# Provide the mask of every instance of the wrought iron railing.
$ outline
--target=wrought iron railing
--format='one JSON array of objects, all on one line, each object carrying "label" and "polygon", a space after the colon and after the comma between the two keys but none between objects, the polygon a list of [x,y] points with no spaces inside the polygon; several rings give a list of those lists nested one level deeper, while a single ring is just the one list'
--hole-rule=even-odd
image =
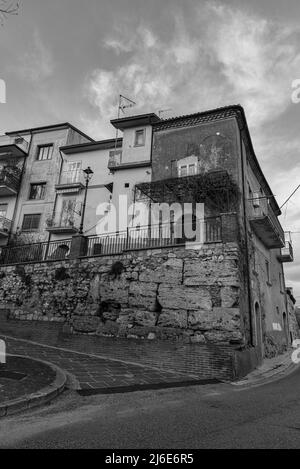
[{"label": "wrought iron railing", "polygon": [[6,146],[15,145],[25,152],[26,154],[27,152],[29,147],[29,143],[22,137],[20,136],[16,136],[12,137],[5,135],[1,135],[0,138],[0,147],[2,146]]},{"label": "wrought iron railing", "polygon": [[17,174],[15,174],[8,169],[6,168],[0,171],[0,185],[4,185],[17,192],[18,191],[20,186],[21,174],[15,173]]},{"label": "wrought iron railing", "polygon": [[64,240],[31,244],[16,246],[8,246],[0,248],[0,264],[5,265],[9,265],[33,262],[41,262],[49,260],[63,260],[68,258],[71,246],[71,239]]},{"label": "wrought iron railing", "polygon": [[[221,217],[213,217],[199,223],[197,231],[196,226],[181,226],[173,223],[129,228],[123,231],[88,237],[88,249],[87,256],[119,254],[127,250],[135,250],[151,248],[159,248],[171,246],[182,245],[188,243],[198,242],[209,243],[218,243],[222,242],[222,228]],[[191,235],[187,236],[185,232],[185,227],[191,231]],[[193,232],[198,233],[193,237]]]},{"label": "wrought iron railing", "polygon": [[50,231],[54,229],[60,229],[64,230],[69,229],[72,231],[78,229],[80,224],[80,215],[78,211],[78,213],[73,210],[67,210],[69,211],[56,212],[52,212],[47,215],[46,220],[46,228]]},{"label": "wrought iron railing", "polygon": [[61,174],[58,185],[69,185],[80,184],[84,185],[85,184],[83,172],[80,168],[76,170],[68,171],[63,171]]}]

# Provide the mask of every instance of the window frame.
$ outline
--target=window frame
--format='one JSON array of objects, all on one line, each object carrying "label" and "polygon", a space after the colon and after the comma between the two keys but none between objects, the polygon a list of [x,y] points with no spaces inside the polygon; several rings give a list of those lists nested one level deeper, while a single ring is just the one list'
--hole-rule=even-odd
[{"label": "window frame", "polygon": [[[37,155],[36,160],[40,162],[51,161],[53,157],[54,145],[53,143],[50,143],[46,144],[41,144],[37,146]],[[49,155],[50,153],[50,158],[40,158],[41,150],[46,148],[49,148],[53,150],[47,154]]]},{"label": "window frame", "polygon": [[[38,232],[39,230],[41,221],[42,213],[32,213],[28,214],[24,214],[22,224],[21,231],[25,233],[28,232]],[[31,220],[30,227],[28,228],[24,228],[25,220],[29,218],[27,217],[39,217],[38,222],[38,226],[35,228],[32,227],[33,223],[32,218]]]},{"label": "window frame", "polygon": [[[46,188],[47,183],[45,182],[42,182],[38,183],[30,183],[30,187],[28,200],[32,201],[36,201],[45,200]],[[35,198],[31,197],[32,191],[34,186],[42,186],[44,190],[42,194],[42,197],[38,198]]]},{"label": "window frame", "polygon": [[[134,146],[137,147],[144,147],[146,143],[146,128],[142,128],[144,129],[136,129],[135,132]],[[143,134],[143,143],[138,143],[138,139],[137,135],[142,132]]]}]

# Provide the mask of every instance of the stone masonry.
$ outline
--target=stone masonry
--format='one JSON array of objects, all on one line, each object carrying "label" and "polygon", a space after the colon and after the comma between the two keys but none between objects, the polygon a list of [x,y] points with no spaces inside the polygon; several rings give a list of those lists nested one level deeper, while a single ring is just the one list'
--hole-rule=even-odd
[{"label": "stone masonry", "polygon": [[181,341],[185,343],[245,345],[243,313],[240,309],[240,265],[238,245],[234,243],[205,245],[199,250],[188,250],[181,247],[169,249],[137,251],[128,252],[118,256],[108,256],[89,258],[79,260],[5,267],[0,270],[0,306],[10,309],[10,317],[21,320],[60,322],[69,325],[73,333],[84,333],[102,336],[140,339]]}]

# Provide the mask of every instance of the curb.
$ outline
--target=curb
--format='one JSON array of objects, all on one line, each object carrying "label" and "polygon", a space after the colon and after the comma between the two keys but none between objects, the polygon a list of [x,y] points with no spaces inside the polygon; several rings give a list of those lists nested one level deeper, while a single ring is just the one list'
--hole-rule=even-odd
[{"label": "curb", "polygon": [[[12,415],[27,410],[38,407],[47,403],[48,403],[60,394],[62,393],[66,385],[67,379],[66,375],[62,369],[53,364],[46,361],[41,360],[30,357],[33,360],[47,365],[56,372],[56,377],[54,381],[49,385],[34,393],[30,394],[25,397],[6,402],[6,403],[0,406],[0,418]],[[17,355],[13,355],[15,357],[20,358],[30,358],[27,356]]]},{"label": "curb", "polygon": [[105,395],[114,394],[132,393],[142,391],[154,390],[158,390],[187,387],[198,386],[212,385],[217,384],[221,384],[221,381],[214,379],[204,379],[202,380],[193,380],[173,382],[165,382],[149,384],[137,384],[125,386],[114,387],[83,389],[77,389],[76,392],[81,396]]},{"label": "curb", "polygon": [[231,384],[236,387],[236,390],[242,390],[263,385],[277,381],[291,374],[299,368],[299,364],[296,364],[292,362],[289,355],[284,357],[281,363],[279,363],[272,368],[261,373],[261,374],[254,377],[250,377],[250,379],[245,378],[240,380],[241,381],[233,382]]}]

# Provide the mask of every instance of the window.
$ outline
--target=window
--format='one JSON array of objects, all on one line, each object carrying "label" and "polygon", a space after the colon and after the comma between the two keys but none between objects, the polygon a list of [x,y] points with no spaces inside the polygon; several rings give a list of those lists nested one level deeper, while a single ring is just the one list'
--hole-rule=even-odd
[{"label": "window", "polygon": [[193,176],[197,174],[197,165],[194,163],[188,165],[187,164],[183,165],[179,165],[179,177]]},{"label": "window", "polygon": [[80,182],[82,173],[82,163],[81,161],[79,162],[68,162],[67,167],[67,171],[64,176],[66,180],[62,182],[65,182],[71,184],[75,183]]},{"label": "window", "polygon": [[40,183],[38,184],[31,184],[29,199],[32,200],[40,200],[44,199],[45,195],[46,187],[46,183]]},{"label": "window", "polygon": [[37,160],[40,161],[52,160],[53,148],[53,144],[49,144],[47,145],[43,145],[38,147],[38,153]]},{"label": "window", "polygon": [[24,215],[22,227],[22,231],[26,231],[30,232],[33,231],[37,231],[39,228],[41,216],[41,214],[27,214],[29,215]]},{"label": "window", "polygon": [[6,218],[8,208],[8,204],[0,204],[0,217]]},{"label": "window", "polygon": [[196,174],[196,165],[194,164],[190,164],[189,167],[189,175],[191,176]]},{"label": "window", "polygon": [[185,165],[183,166],[181,166],[180,169],[180,177],[184,177],[187,176],[187,166]]},{"label": "window", "polygon": [[109,152],[109,167],[113,167],[121,164],[122,160],[122,150],[114,150]]},{"label": "window", "polygon": [[145,129],[141,129],[143,130],[137,130],[135,133],[135,146],[144,146],[145,144]]}]

